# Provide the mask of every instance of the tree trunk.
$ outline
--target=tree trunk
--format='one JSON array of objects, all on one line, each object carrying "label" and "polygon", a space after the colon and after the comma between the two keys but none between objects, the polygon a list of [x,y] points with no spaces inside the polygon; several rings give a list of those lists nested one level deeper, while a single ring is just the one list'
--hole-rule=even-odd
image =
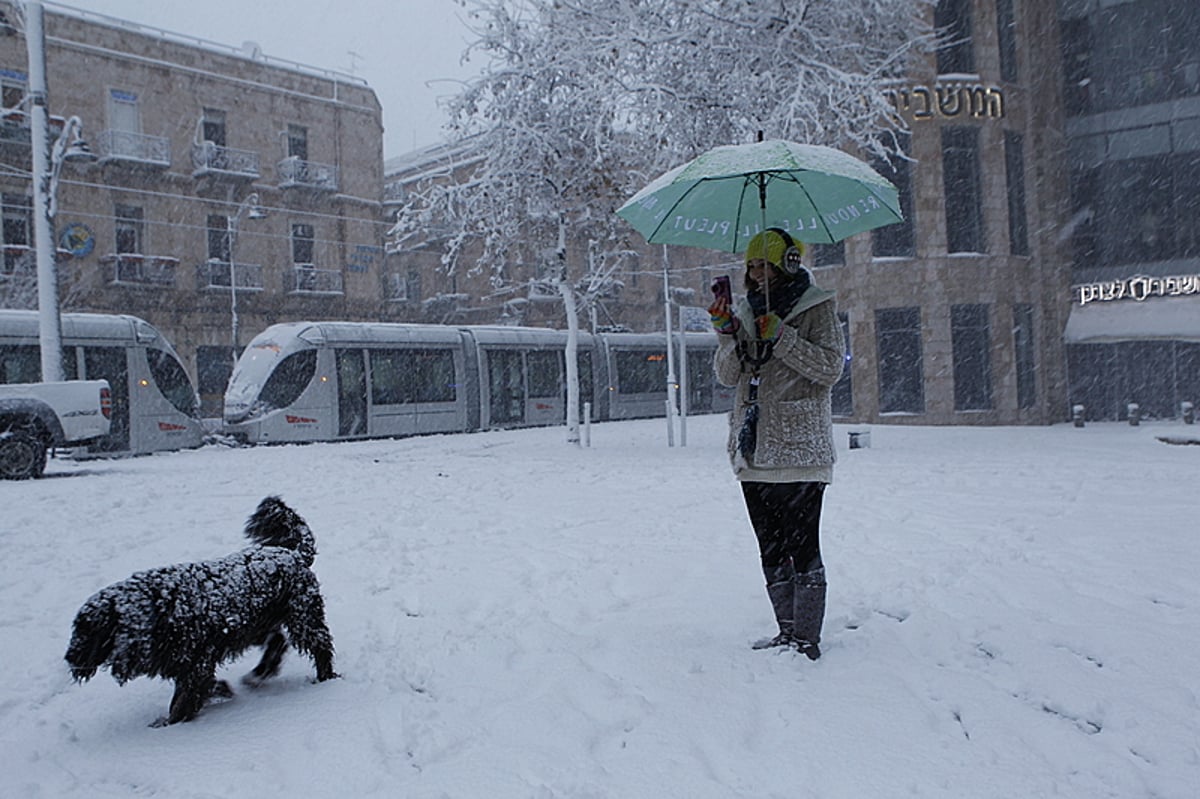
[{"label": "tree trunk", "polygon": [[568,330],[568,334],[565,352],[566,380],[566,415],[567,443],[579,446],[581,442],[580,430],[579,407],[578,345],[579,329],[578,309],[573,289],[567,279],[566,260],[566,221],[560,217],[557,250],[559,267],[556,284],[563,301]]}]

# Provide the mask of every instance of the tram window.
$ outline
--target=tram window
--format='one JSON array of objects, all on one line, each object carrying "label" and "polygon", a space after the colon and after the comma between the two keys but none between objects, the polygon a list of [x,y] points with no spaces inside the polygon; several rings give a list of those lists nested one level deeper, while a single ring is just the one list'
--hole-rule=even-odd
[{"label": "tram window", "polygon": [[30,345],[0,345],[0,383],[6,384],[13,383],[31,383],[40,381],[40,348]]},{"label": "tram window", "polygon": [[371,401],[376,405],[401,404],[410,401],[405,383],[405,377],[408,370],[405,363],[405,352],[398,350],[370,350],[371,378]]},{"label": "tram window", "polygon": [[194,389],[182,365],[166,350],[148,349],[147,356],[150,372],[157,387],[166,399],[179,411],[189,416],[198,416],[198,411]]},{"label": "tram window", "polygon": [[416,402],[453,402],[456,398],[456,385],[453,354],[450,350],[422,350],[414,353],[415,398]]},{"label": "tram window", "polygon": [[535,351],[527,353],[527,366],[529,378],[529,396],[534,397],[558,397],[562,392],[562,385],[560,377],[560,353],[552,351]]},{"label": "tram window", "polygon": [[305,350],[288,356],[272,371],[261,392],[260,399],[273,408],[283,408],[295,402],[311,381],[315,373],[317,350]]},{"label": "tram window", "polygon": [[665,388],[667,375],[667,365],[665,352],[627,351],[615,353],[618,389],[623,394],[651,393]]},{"label": "tram window", "polygon": [[453,354],[450,350],[370,350],[372,404],[400,404],[418,402],[453,402],[456,397],[456,387]]}]

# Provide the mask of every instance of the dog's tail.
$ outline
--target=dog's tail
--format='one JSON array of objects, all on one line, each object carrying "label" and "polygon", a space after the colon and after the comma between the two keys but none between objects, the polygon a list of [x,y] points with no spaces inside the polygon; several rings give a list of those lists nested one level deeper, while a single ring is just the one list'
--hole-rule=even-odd
[{"label": "dog's tail", "polygon": [[111,597],[105,592],[100,592],[89,599],[78,612],[74,621],[73,633],[65,658],[76,681],[82,682],[91,678],[100,666],[106,663],[113,651],[119,623],[119,617]]},{"label": "dog's tail", "polygon": [[245,531],[246,536],[259,545],[285,548],[295,550],[307,566],[311,566],[316,554],[315,538],[307,524],[302,517],[288,506],[277,496],[268,496],[261,501],[257,509],[246,522]]}]

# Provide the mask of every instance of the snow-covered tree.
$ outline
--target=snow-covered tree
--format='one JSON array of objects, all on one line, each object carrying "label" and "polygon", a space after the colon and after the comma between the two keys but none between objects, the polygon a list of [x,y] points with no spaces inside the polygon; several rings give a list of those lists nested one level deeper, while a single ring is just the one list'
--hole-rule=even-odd
[{"label": "snow-covered tree", "polygon": [[902,125],[883,93],[888,81],[903,75],[907,55],[928,39],[924,18],[928,0],[609,0],[461,0],[478,38],[464,55],[486,57],[486,69],[449,102],[451,133],[484,155],[470,170],[411,194],[392,232],[394,248],[409,246],[424,229],[438,228],[445,270],[487,270],[497,291],[532,285],[553,289],[563,299],[568,327],[568,439],[578,441],[575,344],[579,310],[611,289],[615,271],[630,248],[631,230],[613,211],[650,178],[714,145],[753,141],[758,130],[769,137],[882,151],[889,132]]}]

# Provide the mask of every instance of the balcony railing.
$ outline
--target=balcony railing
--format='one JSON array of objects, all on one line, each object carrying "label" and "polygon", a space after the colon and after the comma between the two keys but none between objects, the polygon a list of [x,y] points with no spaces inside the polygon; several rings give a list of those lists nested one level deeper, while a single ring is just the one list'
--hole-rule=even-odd
[{"label": "balcony railing", "polygon": [[130,253],[102,255],[100,262],[106,268],[107,282],[111,285],[125,285],[161,288],[170,288],[175,286],[177,270],[179,259],[167,256],[146,255]]},{"label": "balcony railing", "polygon": [[291,271],[291,285],[288,293],[301,294],[343,294],[343,277],[340,270],[318,269],[311,265],[296,264]]},{"label": "balcony railing", "polygon": [[120,163],[163,168],[170,167],[170,143],[168,138],[110,129],[101,132],[96,138],[96,153],[100,163]]},{"label": "balcony railing", "polygon": [[[27,147],[31,144],[31,131],[29,115],[23,111],[10,111],[0,118],[0,145],[19,145]],[[51,141],[61,134],[65,124],[65,118],[60,116],[50,116],[48,119],[49,133]]]},{"label": "balcony railing", "polygon": [[219,177],[239,179],[255,179],[260,176],[259,163],[259,156],[257,152],[220,146],[210,141],[192,144],[193,177]]},{"label": "balcony railing", "polygon": [[214,260],[209,260],[199,265],[197,283],[201,290],[218,289],[229,290],[231,286],[231,279],[236,282],[236,290],[241,291],[261,291],[263,287],[263,267],[259,264],[232,263]]},{"label": "balcony railing", "polygon": [[407,192],[403,185],[398,181],[384,184],[383,201],[385,205],[402,204],[407,198]]},{"label": "balcony railing", "polygon": [[35,270],[35,261],[33,249],[26,245],[5,244],[3,248],[3,264],[0,270],[3,274],[10,275],[26,273],[32,274]]},{"label": "balcony railing", "polygon": [[278,161],[277,168],[280,188],[303,188],[321,191],[336,191],[338,187],[338,170],[335,166],[306,161],[294,156]]}]

